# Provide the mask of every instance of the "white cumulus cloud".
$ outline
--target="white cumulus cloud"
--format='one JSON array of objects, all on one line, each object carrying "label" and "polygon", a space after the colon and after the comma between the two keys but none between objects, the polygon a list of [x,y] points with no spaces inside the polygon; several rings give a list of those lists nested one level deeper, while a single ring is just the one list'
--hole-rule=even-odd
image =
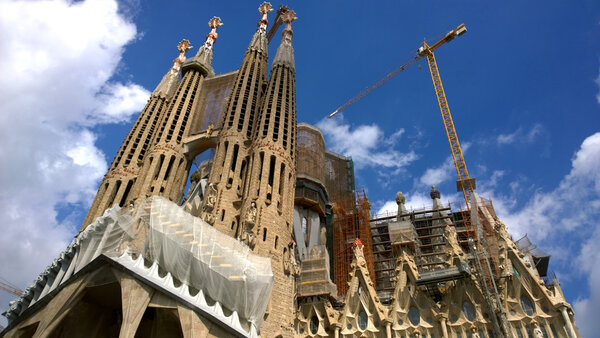
[{"label": "white cumulus cloud", "polygon": [[370,167],[391,169],[395,171],[404,168],[418,158],[417,154],[413,150],[406,153],[398,152],[394,147],[404,131],[403,129],[398,130],[390,136],[386,137],[382,129],[376,124],[366,125],[360,125],[354,128],[344,122],[343,118],[339,118],[331,119],[324,119],[317,123],[317,127],[321,129],[326,139],[326,145],[328,149],[346,156],[351,156],[357,169]]},{"label": "white cumulus cloud", "polygon": [[428,186],[437,185],[450,179],[456,175],[455,165],[452,157],[448,157],[440,166],[433,168],[428,168],[422,176],[420,177],[419,182],[423,185]]},{"label": "white cumulus cloud", "polygon": [[485,190],[480,193],[492,198],[497,214],[507,225],[511,233],[518,239],[526,233],[539,246],[551,253],[560,270],[559,274],[571,278],[582,275],[587,281],[589,292],[587,296],[578,298],[574,303],[576,322],[583,337],[593,336],[600,331],[600,324],[594,315],[600,312],[600,293],[597,288],[600,283],[600,262],[597,258],[597,253],[600,249],[600,186],[600,131],[586,138],[572,159],[572,167],[570,171],[553,190],[547,191],[538,190],[530,200],[523,205],[517,205],[511,196],[498,196],[491,190]]},{"label": "white cumulus cloud", "polygon": [[503,145],[517,143],[531,143],[535,141],[540,137],[546,134],[544,127],[541,124],[537,123],[528,129],[521,127],[511,133],[501,134],[496,137],[496,141],[498,145]]},{"label": "white cumulus cloud", "polygon": [[[71,1],[56,0],[52,1],[0,1],[0,48],[2,55],[0,62],[0,160],[2,167],[0,179],[0,276],[21,287],[25,287],[66,247],[81,224],[70,224],[68,215],[62,215],[63,222],[59,222],[57,208],[68,204],[86,207],[94,196],[98,182],[107,169],[105,155],[95,146],[96,136],[89,128],[100,123],[110,123],[127,121],[142,108],[149,95],[147,90],[133,83],[119,83],[111,80],[121,59],[125,46],[136,37],[136,26],[120,14],[116,1],[102,0]],[[0,310],[6,310],[10,298],[4,291],[0,296]]]}]

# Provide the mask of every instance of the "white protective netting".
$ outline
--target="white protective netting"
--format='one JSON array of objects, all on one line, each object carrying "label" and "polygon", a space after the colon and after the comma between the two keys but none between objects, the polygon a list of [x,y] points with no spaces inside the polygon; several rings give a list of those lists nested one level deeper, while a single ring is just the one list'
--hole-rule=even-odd
[{"label": "white protective netting", "polygon": [[159,266],[181,281],[198,289],[227,308],[238,312],[240,317],[245,318],[259,326],[268,304],[273,283],[273,277],[270,258],[258,256],[252,253],[248,246],[231,237],[220,232],[201,219],[193,216],[165,198],[154,197],[149,205],[144,206],[150,227],[145,257],[158,262]]},{"label": "white protective netting", "polygon": [[[239,316],[259,326],[267,307],[274,279],[272,274],[270,258],[258,256],[252,253],[248,246],[231,237],[220,232],[199,218],[193,216],[174,203],[164,198],[156,196],[137,210],[123,209],[116,206],[108,210],[75,239],[78,247],[74,252],[74,262],[70,270],[75,273],[101,254],[111,257],[119,257],[126,249],[142,255],[145,259],[156,262],[160,268],[182,282],[204,292],[206,296],[218,302],[227,309],[237,312]],[[131,247],[132,243],[142,241],[141,251]],[[148,238],[137,238],[146,234]]]}]

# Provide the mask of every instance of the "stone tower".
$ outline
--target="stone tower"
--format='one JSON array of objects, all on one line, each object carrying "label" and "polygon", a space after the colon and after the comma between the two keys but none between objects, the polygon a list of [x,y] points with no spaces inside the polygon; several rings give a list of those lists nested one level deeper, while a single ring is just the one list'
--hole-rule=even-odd
[{"label": "stone tower", "polygon": [[181,144],[184,137],[187,133],[190,125],[191,113],[196,110],[199,95],[204,79],[214,75],[212,64],[213,45],[217,38],[216,28],[222,24],[220,18],[215,17],[208,22],[211,29],[205,42],[199,49],[196,56],[182,64],[182,78],[167,111],[160,120],[155,138],[149,154],[145,159],[138,179],[134,188],[134,195],[142,198],[153,195],[163,196],[175,202],[179,202],[182,198],[188,174],[192,161],[184,155]]},{"label": "stone tower", "polygon": [[170,105],[173,95],[179,84],[179,73],[182,65],[186,60],[185,53],[191,48],[189,40],[182,40],[177,47],[180,53],[178,57],[174,59],[173,65],[153,92],[148,102],[125,139],[102,182],[95,198],[82,225],[83,230],[107,209],[115,204],[122,206],[128,201],[133,199],[132,188],[143,168],[145,156],[157,135],[159,122],[163,120],[165,113]]},{"label": "stone tower", "polygon": [[260,112],[253,142],[251,146],[248,184],[244,186],[241,219],[242,226],[241,239],[252,248],[257,255],[271,257],[275,282],[271,296],[271,308],[267,317],[261,328],[261,332],[268,336],[275,336],[280,333],[286,336],[293,336],[294,292],[294,269],[290,267],[290,252],[293,248],[292,235],[295,177],[296,108],[294,51],[292,45],[293,32],[291,26],[292,21],[296,20],[295,11],[289,10],[282,15],[282,20],[286,24],[281,43],[274,58],[268,85]]},{"label": "stone tower", "polygon": [[223,126],[220,133],[210,174],[210,181],[207,191],[207,197],[204,203],[202,216],[208,223],[212,224],[219,230],[235,238],[239,221],[242,192],[245,181],[249,158],[250,147],[262,96],[266,85],[267,73],[268,44],[266,36],[268,22],[266,14],[272,10],[270,3],[263,3],[259,8],[262,17],[247,49],[241,66],[234,84],[232,94],[225,113]]}]

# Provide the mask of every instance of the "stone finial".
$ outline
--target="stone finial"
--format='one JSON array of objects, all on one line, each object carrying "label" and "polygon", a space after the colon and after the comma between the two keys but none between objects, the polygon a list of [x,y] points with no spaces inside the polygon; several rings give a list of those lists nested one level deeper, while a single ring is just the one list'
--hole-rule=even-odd
[{"label": "stone finial", "polygon": [[214,16],[211,20],[209,20],[208,24],[211,29],[211,32],[206,36],[206,40],[204,44],[205,48],[211,49],[214,43],[218,37],[216,30],[218,27],[224,25],[219,17]]},{"label": "stone finial", "polygon": [[283,38],[287,40],[291,41],[292,37],[293,37],[293,33],[291,25],[292,22],[297,20],[296,13],[292,10],[287,10],[286,12],[282,14],[281,18],[282,20],[286,25],[282,33]]},{"label": "stone finial", "polygon": [[405,202],[405,197],[402,192],[398,192],[396,196],[395,200],[398,205],[406,203]]},{"label": "stone finial", "polygon": [[267,14],[272,11],[273,11],[272,5],[268,2],[263,2],[259,7],[258,9],[262,16],[258,23],[259,28],[262,32],[266,32],[266,29],[268,25],[268,21]]},{"label": "stone finial", "polygon": [[186,39],[184,39],[178,43],[177,48],[179,52],[179,56],[173,60],[173,67],[172,67],[174,70],[179,71],[180,69],[182,64],[186,61],[186,57],[185,55],[187,51],[193,48],[194,47],[190,45],[190,41]]},{"label": "stone finial", "polygon": [[186,39],[184,39],[178,43],[177,48],[180,53],[180,54],[184,54],[189,50],[193,48],[194,47],[190,45],[190,41]]},{"label": "stone finial", "polygon": [[430,197],[433,199],[440,199],[441,195],[439,191],[436,189],[434,185],[432,185],[431,188],[432,188],[430,193]]}]

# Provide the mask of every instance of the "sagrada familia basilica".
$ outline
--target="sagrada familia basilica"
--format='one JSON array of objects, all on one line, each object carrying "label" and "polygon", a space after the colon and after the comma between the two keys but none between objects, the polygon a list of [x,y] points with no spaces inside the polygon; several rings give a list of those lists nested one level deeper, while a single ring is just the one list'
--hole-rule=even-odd
[{"label": "sagrada familia basilica", "polygon": [[[179,53],[141,111],[105,176],[77,237],[4,313],[10,323],[0,337],[440,337],[579,337],[571,305],[567,303],[557,280],[548,270],[549,257],[525,237],[515,241],[495,213],[492,202],[473,194],[469,210],[453,210],[441,203],[439,190],[431,187],[431,208],[407,211],[402,193],[397,194],[398,213],[372,216],[365,192],[355,190],[352,159],[327,150],[322,133],[314,126],[297,122],[293,36],[294,10],[281,7],[270,31],[268,16],[272,6],[266,2],[259,6],[258,27],[253,33],[238,70],[218,75],[211,66],[222,19],[215,17],[209,21],[210,33],[192,58],[186,58],[191,43],[184,39],[177,46]],[[282,39],[269,68],[268,49],[270,40],[279,25],[283,25]],[[205,162],[193,161],[204,154]]]}]

